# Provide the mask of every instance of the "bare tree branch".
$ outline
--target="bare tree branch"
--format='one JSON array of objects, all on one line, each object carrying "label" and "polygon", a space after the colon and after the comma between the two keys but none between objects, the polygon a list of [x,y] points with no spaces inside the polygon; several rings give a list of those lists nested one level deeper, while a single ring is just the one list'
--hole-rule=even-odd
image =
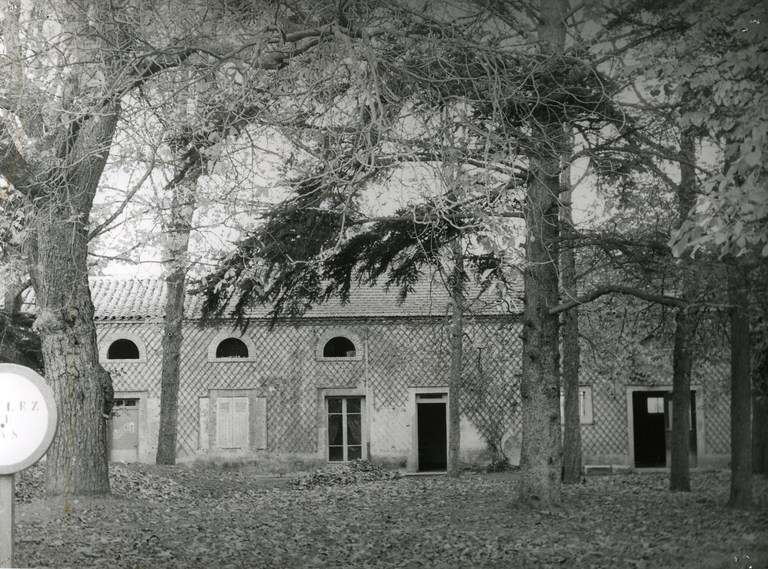
[{"label": "bare tree branch", "polygon": [[129,192],[115,211],[104,221],[92,230],[91,231],[88,236],[88,241],[90,241],[105,231],[108,226],[122,213],[135,195],[143,185],[146,180],[148,179],[152,172],[156,163],[156,154],[153,154],[152,159],[145,173]]},{"label": "bare tree branch", "polygon": [[666,295],[650,293],[644,290],[633,287],[621,285],[602,285],[586,294],[556,306],[549,309],[548,314],[553,315],[558,314],[584,304],[591,302],[604,295],[615,293],[630,295],[651,302],[681,308],[687,308],[691,304],[682,299]]}]

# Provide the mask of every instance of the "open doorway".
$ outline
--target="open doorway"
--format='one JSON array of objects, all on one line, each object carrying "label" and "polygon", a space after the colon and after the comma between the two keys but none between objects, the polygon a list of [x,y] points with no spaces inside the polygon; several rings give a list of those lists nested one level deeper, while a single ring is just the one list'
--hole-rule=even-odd
[{"label": "open doorway", "polygon": [[427,393],[416,395],[417,415],[418,472],[443,471],[447,470],[447,393]]},{"label": "open doorway", "polygon": [[637,391],[632,394],[633,415],[634,421],[633,429],[634,441],[634,463],[636,468],[666,467],[666,453],[664,407],[665,392],[659,391],[653,391],[647,392]]},{"label": "open doorway", "polygon": [[[634,445],[634,467],[639,468],[669,467],[671,459],[672,398],[671,391],[662,390],[632,391],[632,402],[633,424],[632,432]],[[690,467],[696,467],[697,461],[696,400],[695,391],[691,391],[690,414]]]}]

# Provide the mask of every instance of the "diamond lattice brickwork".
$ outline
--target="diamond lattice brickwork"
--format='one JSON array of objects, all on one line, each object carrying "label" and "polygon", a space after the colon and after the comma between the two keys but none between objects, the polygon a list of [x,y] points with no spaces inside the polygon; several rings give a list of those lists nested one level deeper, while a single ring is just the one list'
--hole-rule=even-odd
[{"label": "diamond lattice brickwork", "polygon": [[148,396],[154,398],[160,398],[160,379],[162,356],[161,342],[162,338],[162,324],[138,322],[135,323],[120,323],[97,326],[98,333],[97,337],[103,361],[106,349],[113,341],[123,338],[128,338],[135,342],[140,350],[140,359],[135,361],[129,360],[120,360],[116,362],[105,362],[105,367],[111,374],[115,391],[148,391]]},{"label": "diamond lattice brickwork", "polygon": [[[299,325],[280,324],[271,329],[264,323],[252,324],[245,333],[256,350],[246,360],[216,361],[210,357],[212,344],[221,338],[221,327],[185,326],[180,374],[178,438],[179,456],[195,454],[200,446],[199,400],[208,396],[209,389],[248,389],[267,399],[267,450],[275,452],[313,453],[317,451],[318,389],[337,388],[361,389],[368,386],[374,413],[404,413],[410,387],[448,386],[450,370],[450,342],[447,321],[441,318],[375,321],[303,322]],[[519,429],[520,340],[518,326],[489,320],[481,323],[469,321],[466,328],[462,393],[464,414],[485,437],[499,438],[512,429]],[[129,333],[140,335],[146,347],[146,355],[139,363],[109,363],[117,390],[147,390],[150,398],[159,398],[162,324],[113,324],[100,326],[102,344]],[[318,357],[318,343],[334,326],[354,334],[365,344],[356,348],[366,356],[347,361],[327,361]],[[410,445],[409,431],[404,429],[377,430],[377,447],[403,449]],[[239,336],[241,332],[232,330],[232,336]]]},{"label": "diamond lattice brickwork", "polygon": [[593,423],[582,425],[582,452],[586,455],[626,455],[629,451],[629,445],[627,425],[627,404],[624,390],[616,390],[613,385],[592,377]]},{"label": "diamond lattice brickwork", "polygon": [[[279,323],[271,329],[266,322],[253,322],[244,333],[252,352],[243,360],[215,361],[215,344],[228,334],[239,338],[242,332],[222,326],[201,326],[191,321],[185,325],[180,376],[178,438],[178,456],[195,455],[201,450],[200,399],[209,397],[210,389],[248,389],[267,401],[267,451],[285,453],[318,453],[318,422],[322,421],[320,389],[336,388],[365,389],[370,396],[369,407],[374,414],[371,429],[377,448],[400,450],[409,448],[412,442],[405,415],[410,388],[448,386],[450,371],[450,330],[447,318],[413,318],[377,319],[304,319],[298,324]],[[521,331],[519,321],[499,318],[470,318],[466,319],[462,387],[462,412],[491,447],[501,445],[507,436],[520,432]],[[147,391],[149,398],[160,399],[162,321],[98,322],[99,343],[102,349],[117,338],[130,337],[141,347],[142,359],[135,361],[106,362],[117,391]],[[593,424],[582,425],[583,452],[588,455],[627,455],[629,447],[626,386],[610,378],[585,370],[581,383],[593,386]],[[728,395],[721,389],[728,372],[717,366],[702,367],[692,380],[704,389],[707,453],[728,453],[729,446]],[[323,360],[319,347],[333,330],[353,335],[361,345],[356,347],[357,357],[345,361]],[[645,373],[632,375],[639,384],[666,384],[672,380]]]}]

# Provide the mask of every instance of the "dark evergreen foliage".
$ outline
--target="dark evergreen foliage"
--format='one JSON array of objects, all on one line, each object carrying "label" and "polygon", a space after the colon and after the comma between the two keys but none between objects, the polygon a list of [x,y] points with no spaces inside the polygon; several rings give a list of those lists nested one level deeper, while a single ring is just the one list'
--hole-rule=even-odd
[{"label": "dark evergreen foliage", "polygon": [[13,363],[26,366],[42,373],[44,368],[40,337],[31,327],[35,319],[34,315],[19,312],[15,313],[9,313],[5,311],[0,311],[0,363]]},{"label": "dark evergreen foliage", "polygon": [[[217,271],[201,280],[199,290],[204,296],[204,314],[208,317],[225,315],[226,310],[242,322],[248,306],[259,303],[271,303],[273,317],[301,315],[316,304],[337,296],[344,302],[348,300],[353,284],[373,285],[382,281],[385,288],[396,287],[401,300],[405,299],[424,273],[425,267],[436,266],[446,247],[463,235],[471,234],[477,226],[470,211],[462,211],[458,201],[447,211],[431,200],[410,209],[400,209],[390,217],[368,222],[364,216],[353,213],[341,194],[333,189],[323,189],[310,182],[300,186],[293,198],[277,205],[267,213],[264,225],[240,242],[235,252],[225,258]],[[492,253],[466,254],[464,260],[469,270],[475,274],[485,273],[502,280],[502,258]]]}]

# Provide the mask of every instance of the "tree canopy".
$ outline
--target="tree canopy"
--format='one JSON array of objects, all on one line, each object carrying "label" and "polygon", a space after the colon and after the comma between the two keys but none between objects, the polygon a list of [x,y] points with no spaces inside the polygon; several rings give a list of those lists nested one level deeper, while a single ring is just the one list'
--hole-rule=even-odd
[{"label": "tree canopy", "polygon": [[[100,477],[80,491],[105,490],[105,451],[85,448],[103,444],[103,415],[111,406],[111,380],[98,363],[88,282],[88,243],[122,215],[158,162],[165,162],[166,190],[237,161],[248,144],[282,156],[277,170],[287,198],[274,206],[201,283],[211,313],[233,304],[239,317],[251,302],[271,301],[275,314],[295,314],[334,294],[346,298],[354,281],[395,286],[405,295],[427,266],[439,268],[456,291],[468,267],[485,282],[508,277],[511,264],[526,283],[523,392],[525,433],[523,492],[557,502],[560,466],[558,312],[568,308],[558,288],[559,254],[564,247],[598,247],[592,258],[632,269],[644,295],[685,309],[695,303],[689,265],[668,258],[690,250],[695,258],[768,256],[766,177],[766,24],[763,13],[747,0],[722,5],[710,0],[690,0],[672,5],[636,1],[588,2],[572,6],[565,0],[541,0],[537,3],[336,1],[296,3],[188,2],[177,0],[155,7],[132,1],[113,6],[96,2],[11,4],[3,19],[4,85],[1,91],[0,172],[4,180],[2,233],[12,241],[2,252],[25,250],[28,272],[36,291],[43,351],[64,417],[83,417],[84,448],[57,447],[51,461],[52,490],[64,490],[64,466],[71,456],[96,456]],[[614,233],[592,227],[563,231],[560,224],[561,197],[573,167],[610,208]],[[133,161],[145,168],[134,188],[92,227],[92,209],[109,168],[125,171]],[[606,293],[631,291],[624,283],[569,300],[573,306]],[[677,220],[643,204],[677,203]],[[674,202],[669,193],[683,186],[699,193]],[[148,200],[149,209],[174,201],[158,193]],[[79,400],[64,388],[74,383],[84,393]],[[397,187],[400,199],[380,204]],[[76,344],[77,366],[65,357]],[[669,292],[671,274],[683,293]]]}]

